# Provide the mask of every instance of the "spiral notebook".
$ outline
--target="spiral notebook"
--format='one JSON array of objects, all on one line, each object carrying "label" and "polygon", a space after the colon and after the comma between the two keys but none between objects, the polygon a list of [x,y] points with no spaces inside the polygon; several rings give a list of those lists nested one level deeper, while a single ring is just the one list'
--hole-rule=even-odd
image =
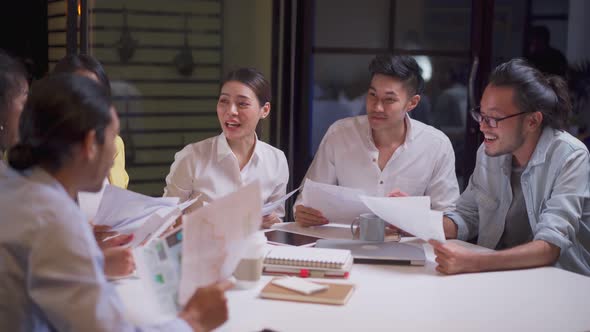
[{"label": "spiral notebook", "polygon": [[300,247],[280,246],[272,248],[265,257],[264,262],[264,272],[267,274],[278,274],[297,275],[301,277],[347,277],[352,266],[353,260],[350,250],[337,249]]}]

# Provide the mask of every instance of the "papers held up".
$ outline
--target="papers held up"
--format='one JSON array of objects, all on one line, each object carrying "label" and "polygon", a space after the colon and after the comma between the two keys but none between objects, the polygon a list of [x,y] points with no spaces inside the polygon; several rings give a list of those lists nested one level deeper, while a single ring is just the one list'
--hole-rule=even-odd
[{"label": "papers held up", "polygon": [[230,277],[233,273],[241,259],[248,237],[259,229],[262,221],[261,208],[262,204],[260,187],[257,181],[234,192],[216,200],[188,214],[183,216],[183,237],[181,278],[179,293],[179,304],[184,305],[198,287],[204,286]]},{"label": "papers held up", "polygon": [[299,191],[300,187],[288,193],[274,202],[270,202],[264,205],[262,209],[262,216],[266,216],[271,214],[271,213],[282,205],[284,205],[285,201],[298,191]]},{"label": "papers held up", "polygon": [[[318,183],[308,179],[304,183],[302,204],[320,211],[331,224],[344,224],[349,225],[355,218],[364,213],[372,213],[389,223],[405,231],[425,240],[434,239],[442,242],[445,241],[442,220],[442,212],[430,210],[430,197],[426,196],[402,197],[375,197],[367,196],[360,190],[340,186]],[[325,226],[317,226],[318,229]]]},{"label": "papers held up", "polygon": [[125,234],[135,234],[135,238],[131,244],[133,248],[141,243],[161,234],[182,214],[182,211],[194,203],[199,198],[197,198],[178,204],[178,198],[154,198],[110,185],[107,185],[102,196],[96,215],[93,221],[94,225],[104,225],[111,226],[112,230]]},{"label": "papers held up", "polygon": [[303,196],[302,205],[321,211],[323,215],[330,223],[349,224],[357,217],[361,214],[371,212],[364,203],[360,200],[359,196],[365,194],[361,190],[315,182],[306,178],[303,190]]},{"label": "papers held up", "polygon": [[361,196],[360,198],[372,212],[387,222],[413,235],[426,241],[433,239],[441,242],[445,242],[442,212],[430,210],[430,197],[426,196],[406,197],[377,197]]}]

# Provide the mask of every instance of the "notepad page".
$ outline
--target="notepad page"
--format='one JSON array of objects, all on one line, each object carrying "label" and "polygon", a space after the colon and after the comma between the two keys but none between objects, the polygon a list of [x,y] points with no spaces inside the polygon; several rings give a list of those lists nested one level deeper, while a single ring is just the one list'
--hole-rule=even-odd
[{"label": "notepad page", "polygon": [[308,267],[341,268],[345,265],[351,255],[350,250],[338,249],[316,248],[293,247],[287,246],[280,246],[278,247],[272,248],[265,258],[265,264],[284,265],[295,265]]}]

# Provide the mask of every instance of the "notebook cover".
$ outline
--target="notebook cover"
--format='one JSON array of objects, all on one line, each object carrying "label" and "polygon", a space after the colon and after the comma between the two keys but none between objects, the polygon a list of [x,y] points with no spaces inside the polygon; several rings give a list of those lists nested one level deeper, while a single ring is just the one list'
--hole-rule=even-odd
[{"label": "notebook cover", "polygon": [[311,248],[289,247],[277,247],[271,249],[267,254],[264,260],[264,267],[280,267],[282,266],[300,269],[310,269],[332,271],[349,271],[352,266],[352,257],[349,250],[326,248]]},{"label": "notebook cover", "polygon": [[291,290],[273,284],[271,279],[262,290],[260,294],[261,298],[291,301],[302,302],[326,304],[337,305],[345,305],[353,293],[355,287],[354,284],[345,284],[322,282],[316,282],[319,284],[329,285],[329,289],[312,294],[307,295]]}]

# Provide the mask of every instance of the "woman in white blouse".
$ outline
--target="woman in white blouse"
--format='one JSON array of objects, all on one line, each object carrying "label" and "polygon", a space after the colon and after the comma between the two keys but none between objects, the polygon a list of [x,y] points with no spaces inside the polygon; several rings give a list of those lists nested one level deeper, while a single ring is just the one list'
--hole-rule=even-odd
[{"label": "woman in white blouse", "polygon": [[[270,102],[271,93],[269,84],[261,73],[252,68],[241,68],[229,73],[222,83],[217,106],[217,114],[223,132],[219,135],[187,146],[175,155],[175,160],[167,177],[164,196],[179,197],[181,201],[199,197],[195,206],[199,206],[235,191],[245,185],[259,180],[264,203],[273,202],[285,194],[289,175],[287,161],[283,152],[257,139],[256,130],[259,121],[269,115],[271,107]],[[264,217],[262,227],[267,228],[280,221],[284,214],[284,205]]]}]

